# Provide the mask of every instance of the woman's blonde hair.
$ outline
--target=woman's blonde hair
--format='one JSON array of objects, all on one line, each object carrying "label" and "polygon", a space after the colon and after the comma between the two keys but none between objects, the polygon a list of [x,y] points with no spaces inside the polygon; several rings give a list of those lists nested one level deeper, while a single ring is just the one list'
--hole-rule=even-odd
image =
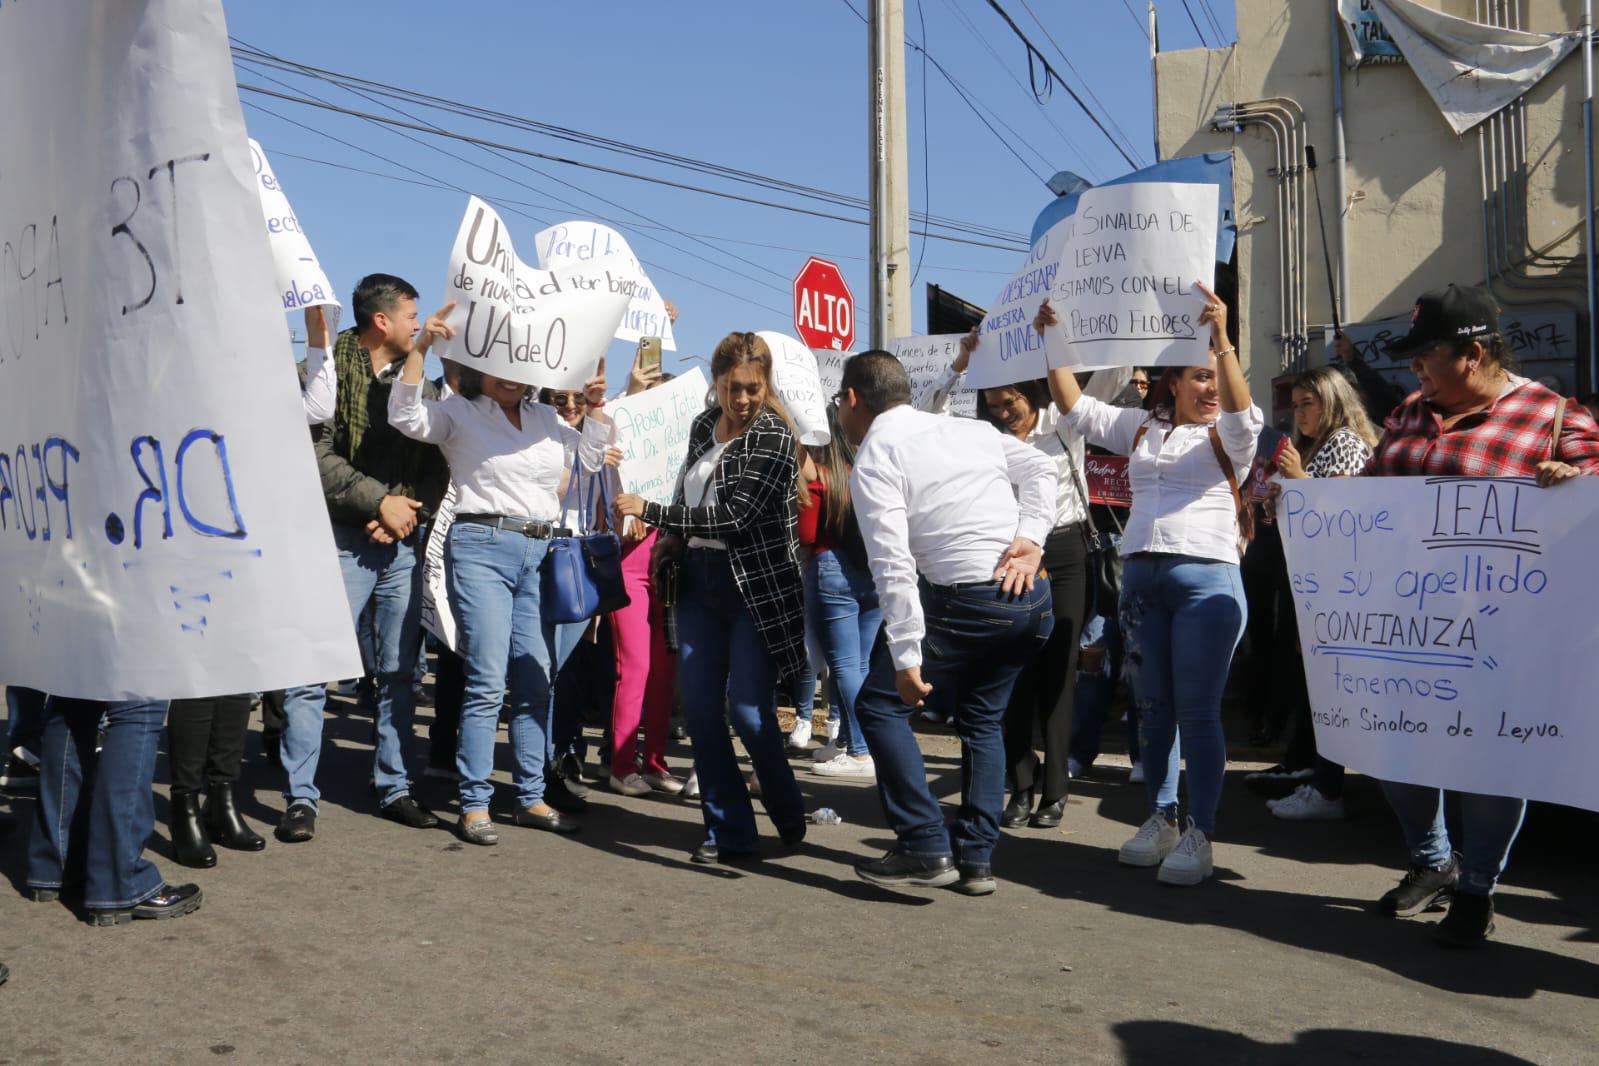
[{"label": "woman's blonde hair", "polygon": [[777,393],[774,382],[773,359],[770,349],[765,340],[753,332],[734,331],[728,334],[715,348],[710,362],[713,396],[716,381],[738,366],[751,365],[757,368],[764,384],[763,406],[782,419],[789,427],[796,441],[796,494],[802,507],[808,502],[808,490],[800,471],[803,466],[798,449],[799,432],[795,423]]},{"label": "woman's blonde hair", "polygon": [[1312,393],[1319,400],[1322,410],[1320,422],[1309,439],[1296,442],[1303,454],[1303,461],[1307,463],[1334,432],[1340,429],[1347,429],[1353,432],[1371,448],[1378,444],[1378,436],[1367,414],[1359,392],[1340,368],[1328,365],[1303,372],[1294,379],[1292,387]]}]

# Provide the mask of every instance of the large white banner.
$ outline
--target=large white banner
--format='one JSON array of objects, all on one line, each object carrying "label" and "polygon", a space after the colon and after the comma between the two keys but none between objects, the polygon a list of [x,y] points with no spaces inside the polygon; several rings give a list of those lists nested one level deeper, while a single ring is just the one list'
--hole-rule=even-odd
[{"label": "large white banner", "polygon": [[449,531],[453,524],[456,507],[456,487],[452,481],[429,526],[428,541],[422,557],[422,603],[420,619],[422,625],[449,649],[457,650],[457,629],[448,593],[444,562],[444,553]]},{"label": "large white banner", "polygon": [[697,366],[670,381],[639,394],[608,402],[605,408],[615,427],[613,444],[624,453],[619,472],[623,491],[663,504],[671,504],[678,473],[686,456],[689,433],[694,418],[705,410],[707,384],[703,372]]},{"label": "large white banner", "polygon": [[[1058,222],[1035,243],[1022,267],[990,305],[967,375],[966,385],[977,389],[1044,377],[1048,366],[1090,370],[1116,366],[1202,366],[1208,359],[1208,328],[1197,321],[1205,303],[1194,287],[1196,280],[1213,285],[1218,191],[1215,185],[1145,182],[1091,188],[1081,195],[1075,213]],[[1060,325],[1040,336],[1031,324],[1046,295],[1057,313]]]},{"label": "large white banner", "polygon": [[285,311],[320,305],[340,306],[335,290],[324,272],[294,211],[261,146],[253,138],[249,143],[281,303]]},{"label": "large white banner", "polygon": [[[959,351],[962,333],[895,338],[887,347],[902,363],[910,379],[914,406],[925,409],[937,387],[946,376]],[[947,413],[963,417],[976,417],[976,390],[964,385],[950,397]]]},{"label": "large white banner", "polygon": [[435,355],[496,377],[554,389],[578,389],[591,377],[618,327],[637,286],[634,269],[626,259],[616,258],[579,262],[548,271],[532,269],[517,257],[509,231],[489,204],[471,196],[452,251],[444,299],[456,303],[448,319],[457,335],[434,346]]},{"label": "large white banner", "polygon": [[1599,717],[1592,706],[1599,683],[1599,629],[1593,610],[1599,598],[1599,570],[1593,563],[1594,528],[1599,527],[1599,477],[1540,490],[1530,479],[1439,478],[1298,479],[1285,485],[1276,511],[1288,562],[1320,754],[1377,778],[1599,809]]},{"label": "large white banner", "polygon": [[0,499],[0,675],[5,682],[83,698],[196,697],[313,683],[359,674],[360,661],[292,363],[285,315],[265,299],[276,283],[220,5],[214,0],[82,0],[0,5],[0,81],[11,104],[0,116]]},{"label": "large white banner", "polygon": [[799,340],[778,331],[757,331],[757,335],[766,341],[773,358],[773,387],[796,424],[801,444],[809,445],[826,445],[831,437],[825,410],[831,396],[824,392],[817,356]]},{"label": "large white banner", "polygon": [[603,260],[620,260],[629,264],[633,273],[633,286],[627,309],[614,335],[616,339],[635,343],[643,336],[660,336],[664,350],[676,351],[671,320],[660,292],[649,278],[624,237],[614,229],[591,221],[565,221],[535,234],[535,245],[540,267],[549,270]]}]

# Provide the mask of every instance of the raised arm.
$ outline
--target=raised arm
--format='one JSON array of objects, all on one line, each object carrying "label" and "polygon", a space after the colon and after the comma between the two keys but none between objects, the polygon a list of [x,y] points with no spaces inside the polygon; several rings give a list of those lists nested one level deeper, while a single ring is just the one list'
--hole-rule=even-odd
[{"label": "raised arm", "polygon": [[957,355],[936,385],[922,397],[917,405],[919,409],[936,414],[944,414],[948,411],[953,393],[958,389],[966,371],[972,354],[978,342],[978,330],[974,327],[968,334],[962,337]]},{"label": "raised arm", "polygon": [[330,356],[330,338],[324,310],[321,306],[307,307],[304,313],[307,332],[307,343],[305,365],[306,378],[302,386],[302,403],[309,424],[316,425],[329,421],[335,415],[337,390],[336,367]]},{"label": "raised arm", "polygon": [[402,434],[413,439],[437,444],[446,441],[452,436],[454,428],[447,404],[449,400],[432,401],[422,398],[426,352],[435,338],[453,336],[455,332],[446,320],[456,304],[452,300],[428,319],[406,359],[398,381],[391,389],[388,406],[388,423]]},{"label": "raised arm", "polygon": [[1219,402],[1222,412],[1241,413],[1252,407],[1250,392],[1239,362],[1237,350],[1227,335],[1227,306],[1207,286],[1196,280],[1194,287],[1207,300],[1199,321],[1210,326],[1212,344],[1217,360]]}]

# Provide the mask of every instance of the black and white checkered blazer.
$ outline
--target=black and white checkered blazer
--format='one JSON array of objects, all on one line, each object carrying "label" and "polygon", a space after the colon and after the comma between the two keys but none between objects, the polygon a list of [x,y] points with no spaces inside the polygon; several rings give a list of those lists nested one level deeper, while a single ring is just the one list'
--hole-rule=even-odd
[{"label": "black and white checkered blazer", "polygon": [[[786,420],[769,410],[762,410],[739,437],[730,442],[718,461],[714,482],[717,502],[700,508],[685,505],[681,474],[672,505],[646,502],[642,519],[648,524],[685,537],[713,538],[727,543],[733,575],[756,626],[771,653],[781,676],[791,680],[802,673],[806,662],[803,585],[797,538],[797,441]],[[684,474],[714,445],[714,428],[722,411],[713,406],[698,416],[692,425],[683,470]]]}]

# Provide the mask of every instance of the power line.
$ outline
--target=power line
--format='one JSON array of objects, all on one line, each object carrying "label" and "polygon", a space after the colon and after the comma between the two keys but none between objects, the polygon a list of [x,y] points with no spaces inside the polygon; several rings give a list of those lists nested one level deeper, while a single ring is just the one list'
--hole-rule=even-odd
[{"label": "power line", "polygon": [[1211,26],[1219,45],[1225,42],[1225,34],[1209,0],[1199,0],[1200,6],[1208,24]]},{"label": "power line", "polygon": [[1133,145],[1133,141],[1116,120],[1112,111],[1094,93],[1090,83],[1075,66],[1038,15],[1033,10],[1027,0],[1020,0],[1022,6],[1038,25],[1049,42],[1055,49],[1072,72],[1082,83],[1090,98],[1105,112],[1106,116],[1137,159],[1143,164],[1142,156]]},{"label": "power line", "polygon": [[1210,46],[1197,21],[1194,16],[1193,12],[1188,0],[1181,0],[1182,6],[1201,43],[1204,47],[1209,48]]},{"label": "power line", "polygon": [[996,0],[987,0],[988,5],[999,14],[1028,50],[1030,69],[1034,59],[1042,65],[1047,75],[1062,86],[1075,103],[1083,111],[1129,165],[1136,169],[1138,165],[1076,92],[1054,69],[1044,55],[1033,44],[1015,21]]},{"label": "power line", "polygon": [[1144,19],[1142,19],[1132,6],[1131,0],[1122,0],[1123,5],[1138,27],[1141,33],[1148,42],[1149,39],[1149,31]]}]

